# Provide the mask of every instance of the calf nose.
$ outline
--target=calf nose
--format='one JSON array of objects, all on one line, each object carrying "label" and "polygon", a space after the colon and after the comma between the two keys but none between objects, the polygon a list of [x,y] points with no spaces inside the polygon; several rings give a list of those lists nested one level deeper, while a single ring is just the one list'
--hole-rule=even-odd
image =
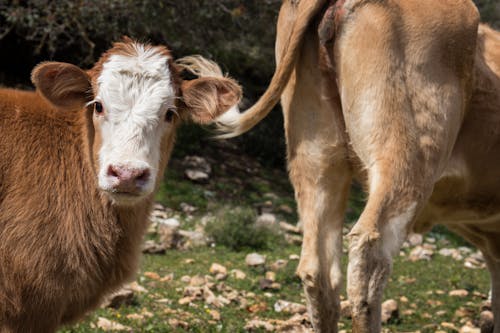
[{"label": "calf nose", "polygon": [[124,166],[114,165],[109,165],[107,175],[115,179],[113,189],[119,192],[132,193],[140,191],[141,187],[149,180],[150,176],[150,168],[136,168]]}]

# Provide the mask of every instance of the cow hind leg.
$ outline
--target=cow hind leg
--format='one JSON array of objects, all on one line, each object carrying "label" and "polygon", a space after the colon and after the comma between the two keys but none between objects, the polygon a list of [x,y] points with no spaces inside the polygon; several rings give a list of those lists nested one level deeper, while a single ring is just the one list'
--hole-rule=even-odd
[{"label": "cow hind leg", "polygon": [[368,202],[360,218],[349,234],[349,256],[347,292],[352,308],[353,332],[359,333],[366,332],[379,332],[381,328],[381,303],[384,289],[392,268],[392,257],[399,249],[407,234],[408,227],[412,221],[421,202],[421,197],[400,191],[395,191],[393,187],[389,185],[369,194]]},{"label": "cow hind leg", "polygon": [[290,162],[291,170],[300,172],[300,177],[292,173],[292,181],[295,187],[300,215],[304,228],[304,234],[300,261],[296,272],[303,282],[310,317],[316,332],[337,332],[337,324],[340,312],[339,299],[342,279],[341,274],[342,238],[343,219],[350,181],[350,175],[344,163],[321,170],[307,168],[303,168],[305,160],[301,157],[301,163]]}]

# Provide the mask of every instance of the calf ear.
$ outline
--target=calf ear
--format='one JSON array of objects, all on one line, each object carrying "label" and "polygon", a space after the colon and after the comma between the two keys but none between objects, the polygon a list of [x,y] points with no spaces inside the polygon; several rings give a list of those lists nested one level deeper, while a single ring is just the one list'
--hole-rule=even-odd
[{"label": "calf ear", "polygon": [[51,103],[57,107],[64,108],[83,108],[87,103],[93,99],[90,78],[86,72],[74,65],[66,63],[56,62],[45,62],[36,66],[32,72],[31,79],[38,91]]},{"label": "calf ear", "polygon": [[202,77],[200,78],[183,82],[181,86],[182,94],[182,100],[188,116],[195,122],[201,124],[207,124],[213,122],[214,120],[239,102],[242,96],[242,89],[235,81],[229,78],[221,77]]}]

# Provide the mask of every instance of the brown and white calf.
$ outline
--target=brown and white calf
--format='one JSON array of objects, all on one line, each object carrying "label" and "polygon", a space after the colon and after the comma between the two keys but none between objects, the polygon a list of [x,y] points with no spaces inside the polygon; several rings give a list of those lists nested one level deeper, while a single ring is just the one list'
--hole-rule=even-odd
[{"label": "brown and white calf", "polygon": [[350,185],[353,177],[363,183],[368,195],[364,211],[350,233],[347,291],[352,307],[353,332],[380,332],[380,299],[391,270],[392,259],[410,230],[423,231],[438,223],[445,225],[478,247],[485,256],[492,279],[492,298],[496,333],[500,332],[500,167],[500,33],[478,23],[479,13],[471,0],[344,0],[338,1],[284,0],[278,19],[276,47],[277,68],[269,88],[255,105],[242,114],[234,113],[221,124],[222,136],[231,137],[247,131],[267,115],[280,98],[284,113],[289,173],[295,190],[304,231],[301,259],[297,271],[303,282],[313,325],[318,332],[336,332],[339,315],[339,295],[341,284],[342,229]]},{"label": "brown and white calf", "polygon": [[102,297],[133,277],[137,267],[141,241],[147,225],[148,215],[155,191],[162,177],[174,143],[175,130],[182,119],[190,119],[200,123],[209,123],[239,101],[242,90],[233,80],[223,77],[216,65],[198,57],[186,58],[181,67],[188,67],[195,72],[210,75],[183,82],[179,75],[179,68],[165,47],[146,45],[125,39],[106,52],[90,71],[86,71],[67,63],[47,62],[37,65],[31,76],[37,92],[0,89],[0,332],[54,332],[60,325],[73,322],[100,303]]}]

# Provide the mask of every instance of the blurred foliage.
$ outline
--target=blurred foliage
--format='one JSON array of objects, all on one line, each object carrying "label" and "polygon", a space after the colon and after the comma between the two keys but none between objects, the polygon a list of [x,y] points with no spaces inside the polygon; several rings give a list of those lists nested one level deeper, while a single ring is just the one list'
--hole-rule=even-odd
[{"label": "blurred foliage", "polygon": [[[70,62],[88,68],[110,44],[125,35],[145,41],[168,45],[178,57],[188,54],[199,53],[216,61],[245,87],[244,108],[254,102],[266,88],[274,69],[274,43],[276,18],[282,0],[73,0],[0,0],[0,83],[9,86],[24,86],[28,84],[30,71],[39,61],[51,59]],[[259,157],[265,164],[284,165],[285,145],[281,112],[272,112],[257,128],[236,140],[245,151]],[[500,6],[497,0],[476,0],[484,21],[490,22],[493,26],[500,27]]]},{"label": "blurred foliage", "polygon": [[285,245],[284,238],[279,232],[277,224],[273,226],[259,225],[255,223],[257,216],[253,208],[244,207],[240,207],[228,209],[226,207],[215,220],[208,222],[205,228],[207,235],[214,239],[216,245],[222,245],[234,251],[270,249],[276,248]]}]

